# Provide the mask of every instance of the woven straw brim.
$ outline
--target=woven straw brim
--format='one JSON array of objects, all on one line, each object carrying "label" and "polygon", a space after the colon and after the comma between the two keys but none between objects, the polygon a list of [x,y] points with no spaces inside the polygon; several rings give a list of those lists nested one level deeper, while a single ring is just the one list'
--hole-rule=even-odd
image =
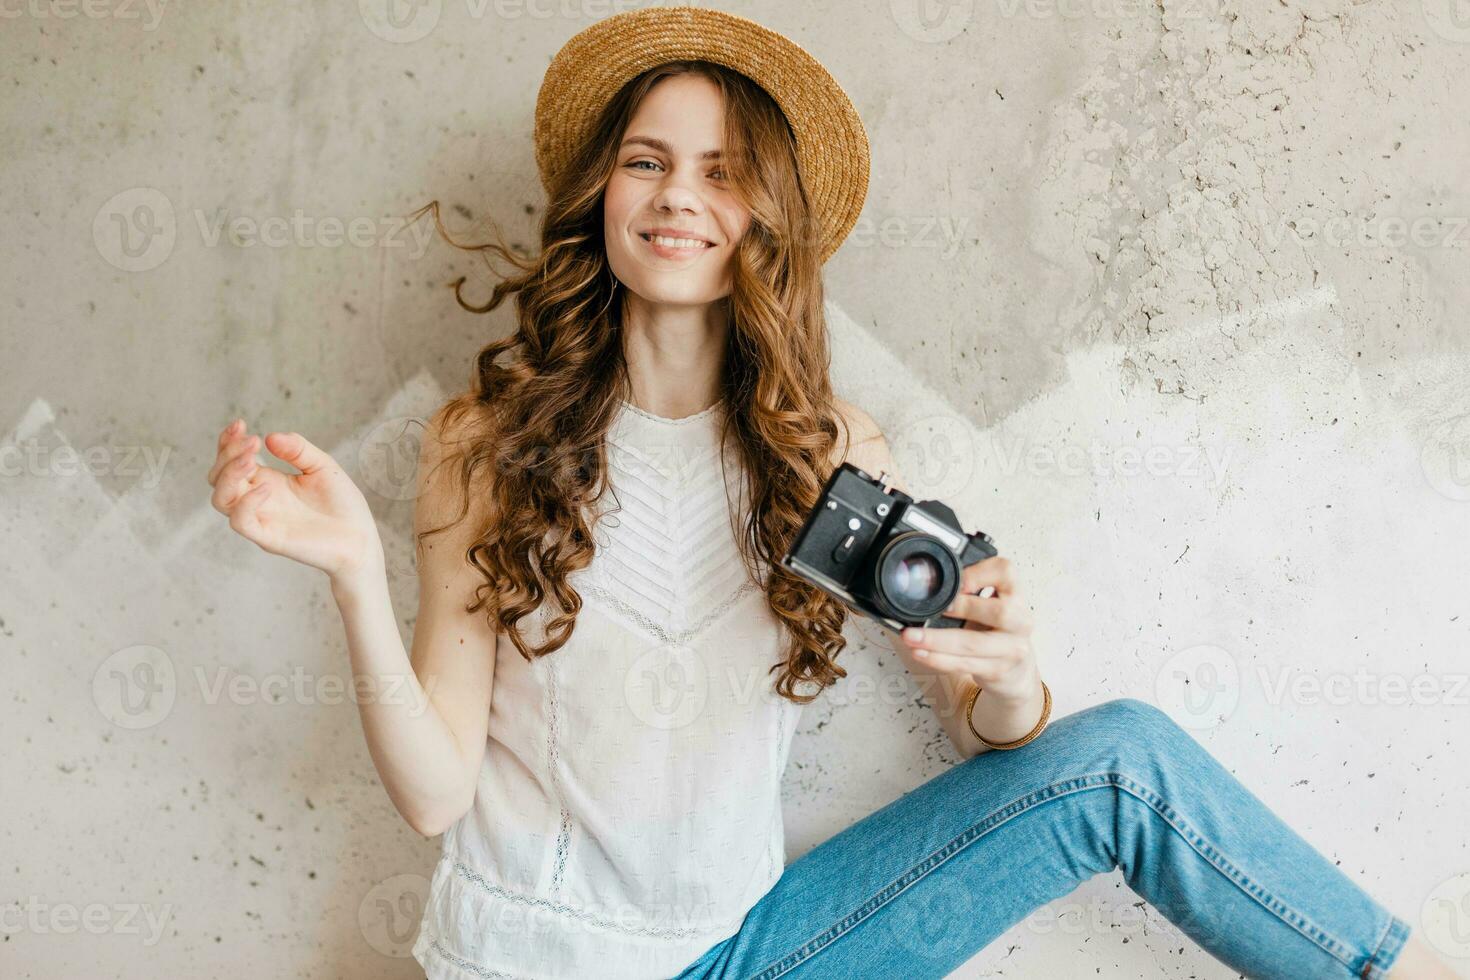
[{"label": "woven straw brim", "polygon": [[600,112],[628,80],[666,61],[693,59],[711,61],[739,71],[763,87],[780,106],[794,134],[801,180],[822,234],[820,254],[824,264],[850,232],[862,209],[869,179],[869,144],[863,124],[846,93],[817,60],[788,38],[746,18],[700,7],[650,7],[618,14],[589,26],[570,39],[549,64],[537,98],[534,133],[536,158],[543,186],[549,191],[581,142],[587,138]]}]

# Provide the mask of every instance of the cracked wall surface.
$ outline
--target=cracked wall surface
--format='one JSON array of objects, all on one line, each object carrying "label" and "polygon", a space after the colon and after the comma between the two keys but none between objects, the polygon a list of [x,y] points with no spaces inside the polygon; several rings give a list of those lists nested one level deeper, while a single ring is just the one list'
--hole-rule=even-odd
[{"label": "cracked wall surface", "polygon": [[[906,482],[992,534],[1016,564],[1038,622],[1035,645],[1061,715],[1121,695],[1162,705],[1272,808],[1470,976],[1470,793],[1462,763],[1470,727],[1470,334],[1469,17],[1453,0],[1370,2],[1034,0],[844,2],[718,4],[789,34],[821,58],[852,96],[873,143],[872,181],[861,220],[825,275],[835,384],[882,425]],[[537,84],[552,53],[606,10],[593,3],[350,5],[231,7],[33,2],[0,10],[0,149],[6,161],[0,241],[0,653],[11,681],[0,730],[10,748],[0,766],[0,975],[415,977],[407,952],[438,846],[410,832],[383,794],[341,681],[347,668],[339,617],[323,579],[239,540],[208,505],[205,478],[219,428],[239,414],[256,430],[297,429],[332,452],[364,487],[383,533],[400,630],[411,637],[416,601],[410,541],[414,444],[404,428],[465,383],[473,354],[511,321],[460,312],[444,284],[465,275],[470,299],[486,295],[495,277],[401,216],[438,198],[457,237],[474,240],[491,222],[530,242],[543,206],[529,139]],[[784,782],[789,859],[955,763],[920,693],[871,626],[851,624],[846,679],[805,710]],[[954,976],[1234,977],[1111,873],[1038,911],[967,961]],[[963,914],[1004,883],[981,881],[931,918]],[[99,929],[64,926],[92,906]]]}]

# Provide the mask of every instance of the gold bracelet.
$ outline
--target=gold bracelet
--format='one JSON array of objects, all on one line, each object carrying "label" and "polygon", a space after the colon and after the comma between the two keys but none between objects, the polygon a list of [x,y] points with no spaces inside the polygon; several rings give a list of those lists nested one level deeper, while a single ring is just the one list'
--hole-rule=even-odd
[{"label": "gold bracelet", "polygon": [[973,708],[982,689],[978,685],[969,697],[966,707],[966,716],[969,729],[981,743],[991,749],[1006,750],[1018,748],[1035,739],[1044,729],[1049,721],[1052,705],[1052,698],[1046,683],[1041,680],[1044,698],[1041,715],[1033,730],[1016,740],[1000,743],[990,742],[976,730],[973,720]]}]

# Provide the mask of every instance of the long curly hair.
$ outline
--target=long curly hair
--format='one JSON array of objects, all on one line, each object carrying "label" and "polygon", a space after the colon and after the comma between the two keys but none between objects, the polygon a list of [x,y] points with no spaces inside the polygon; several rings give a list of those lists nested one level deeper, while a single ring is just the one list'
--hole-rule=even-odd
[{"label": "long curly hair", "polygon": [[[751,210],[750,228],[738,244],[727,311],[729,328],[720,384],[724,406],[720,445],[736,444],[744,467],[743,504],[730,507],[736,539],[750,578],[759,585],[788,638],[775,690],[793,702],[807,703],[847,673],[834,660],[844,646],[845,606],[779,565],[831,472],[834,446],[851,438],[831,389],[817,227],[799,177],[794,136],[779,106],[758,83],[726,67],[703,61],[676,61],[655,67],[628,82],[614,97],[548,197],[538,256],[517,255],[492,223],[498,243],[460,245],[446,232],[435,200],[412,215],[432,211],[438,232],[460,250],[496,253],[518,271],[497,281],[488,302],[473,306],[462,297],[463,276],[451,284],[461,308],[487,314],[514,293],[517,329],[478,352],[469,388],[434,413],[441,432],[468,418],[467,435],[443,460],[456,465],[463,494],[459,518],[419,533],[417,542],[465,517],[477,475],[490,474],[483,529],[478,527],[465,558],[485,576],[466,612],[485,611],[495,629],[507,634],[526,661],[558,650],[571,636],[583,600],[566,578],[594,558],[593,527],[586,515],[606,487],[605,436],[623,397],[632,400],[622,334],[623,307],[605,249],[602,202],[626,128],[643,99],[660,80],[689,72],[716,83],[725,105],[724,170],[735,195]],[[529,646],[517,623],[538,608],[549,592],[563,611],[547,621],[543,645]]]}]

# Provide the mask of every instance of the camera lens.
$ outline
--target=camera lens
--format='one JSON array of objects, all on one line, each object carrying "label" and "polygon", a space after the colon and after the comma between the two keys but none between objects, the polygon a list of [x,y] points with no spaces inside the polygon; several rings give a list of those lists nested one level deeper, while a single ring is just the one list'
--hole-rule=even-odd
[{"label": "camera lens", "polygon": [[921,621],[938,614],[949,605],[958,588],[960,570],[954,554],[933,536],[919,532],[904,532],[890,539],[875,558],[873,569],[873,600],[886,614],[909,621]]},{"label": "camera lens", "polygon": [[884,586],[889,595],[911,604],[920,604],[938,593],[943,579],[942,570],[933,556],[925,553],[914,553],[905,556],[888,567]]}]

